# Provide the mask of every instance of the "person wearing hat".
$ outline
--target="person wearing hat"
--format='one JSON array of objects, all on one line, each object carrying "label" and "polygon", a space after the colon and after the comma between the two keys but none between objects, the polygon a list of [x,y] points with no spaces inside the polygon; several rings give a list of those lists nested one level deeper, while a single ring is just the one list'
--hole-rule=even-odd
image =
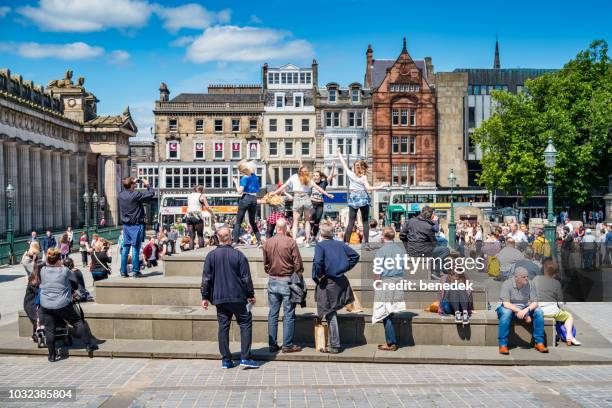
[{"label": "person wearing hat", "polygon": [[467,277],[465,273],[465,268],[456,261],[461,258],[458,251],[452,251],[449,256],[449,259],[452,260],[452,268],[448,269],[448,274],[443,274],[440,278],[441,289],[438,293],[437,300],[439,303],[438,313],[441,315],[455,315],[455,323],[459,324],[468,325],[473,309],[473,298],[472,291],[468,289],[455,289],[443,290],[445,283],[451,284],[456,283],[460,286],[467,287],[468,281]]}]

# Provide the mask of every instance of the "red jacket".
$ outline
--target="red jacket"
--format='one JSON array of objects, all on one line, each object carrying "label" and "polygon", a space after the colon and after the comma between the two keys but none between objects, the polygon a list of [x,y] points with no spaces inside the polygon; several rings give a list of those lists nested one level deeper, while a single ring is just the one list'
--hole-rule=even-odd
[{"label": "red jacket", "polygon": [[153,251],[153,245],[157,246],[157,250],[155,258],[155,260],[159,260],[159,254],[161,250],[159,246],[159,245],[150,242],[148,243],[147,243],[143,249],[143,253],[145,261],[150,259],[151,256]]}]

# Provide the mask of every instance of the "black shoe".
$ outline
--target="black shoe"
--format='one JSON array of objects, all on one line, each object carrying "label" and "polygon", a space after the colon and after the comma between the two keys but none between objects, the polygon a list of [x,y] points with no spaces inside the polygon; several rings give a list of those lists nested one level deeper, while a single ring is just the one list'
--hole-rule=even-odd
[{"label": "black shoe", "polygon": [[269,347],[269,352],[274,353],[275,353],[281,350],[281,349],[282,348],[277,345],[272,345],[270,346]]},{"label": "black shoe", "polygon": [[142,278],[143,276],[143,274],[141,273],[137,273],[132,276],[135,278]]},{"label": "black shoe", "polygon": [[59,350],[57,351],[52,352],[54,353],[49,353],[48,357],[48,361],[51,362],[55,362],[61,359],[60,355],[59,354]]},{"label": "black shoe", "polygon": [[120,276],[124,278],[128,278],[130,276],[126,273],[121,273],[121,274]]},{"label": "black shoe", "polygon": [[99,349],[98,345],[96,344],[91,343],[86,345],[86,350],[90,358],[93,358],[93,353],[94,351]]}]

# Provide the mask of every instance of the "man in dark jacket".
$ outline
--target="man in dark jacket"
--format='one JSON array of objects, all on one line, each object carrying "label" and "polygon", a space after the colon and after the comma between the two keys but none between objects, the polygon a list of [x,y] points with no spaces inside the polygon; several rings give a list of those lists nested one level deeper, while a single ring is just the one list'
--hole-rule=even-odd
[{"label": "man in dark jacket", "polygon": [[55,237],[56,236],[52,235],[51,231],[47,230],[45,236],[42,241],[42,245],[43,259],[46,259],[46,256],[48,249],[53,248],[57,246],[57,242]]},{"label": "man in dark jacket", "polygon": [[118,200],[120,212],[120,218],[123,225],[123,248],[121,248],[121,263],[120,272],[122,277],[127,277],[127,263],[131,248],[133,248],[132,264],[133,268],[133,277],[139,277],[143,275],[140,272],[140,261],[139,257],[141,245],[144,238],[144,227],[145,213],[143,203],[154,196],[154,192],[146,179],[143,179],[143,186],[148,189],[144,192],[135,191],[137,181],[132,177],[127,177],[122,180],[123,189],[118,196]]},{"label": "man in dark jacket", "polygon": [[[287,235],[287,222],[282,218],[278,218],[275,228],[276,235],[266,241],[263,248],[264,271],[269,275],[268,286],[268,295],[269,315],[268,319],[269,345],[270,352],[276,352],[280,350],[284,353],[301,352],[301,347],[292,343],[295,324],[295,310],[296,304],[291,302],[291,290],[290,286],[292,275],[295,273],[301,276],[303,272],[303,266],[302,259],[295,240]],[[284,315],[283,322],[283,344],[281,349],[277,343],[277,335],[279,312],[282,303]]]},{"label": "man in dark jacket", "polygon": [[252,325],[252,319],[250,308],[255,305],[255,296],[248,261],[245,255],[231,246],[231,232],[227,226],[223,226],[217,232],[220,243],[217,248],[208,253],[205,260],[201,286],[202,306],[206,311],[209,306],[209,302],[216,306],[218,323],[218,340],[220,353],[222,357],[222,368],[227,369],[234,367],[229,346],[229,333],[232,317],[235,316],[240,327],[241,339],[241,357],[240,366],[247,368],[259,368],[258,364],[251,359]]}]

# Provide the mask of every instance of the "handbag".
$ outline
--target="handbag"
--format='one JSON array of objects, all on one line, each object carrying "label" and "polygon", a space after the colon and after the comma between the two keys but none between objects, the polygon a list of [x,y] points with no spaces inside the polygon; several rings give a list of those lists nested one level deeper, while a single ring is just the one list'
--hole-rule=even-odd
[{"label": "handbag", "polygon": [[315,323],[314,330],[315,345],[315,349],[322,352],[326,349],[328,341],[329,335],[329,328],[327,322],[322,322],[321,320],[317,319]]},{"label": "handbag", "polygon": [[[111,269],[107,267],[104,263],[101,262],[97,256],[95,251],[92,251],[92,260],[90,268],[90,271],[92,267],[93,269],[93,258],[95,257],[96,260],[98,264],[102,266],[105,271],[104,270],[104,275],[105,275],[103,279],[106,279],[111,272]],[[91,271],[93,275],[96,272],[101,272],[99,271]]]}]

